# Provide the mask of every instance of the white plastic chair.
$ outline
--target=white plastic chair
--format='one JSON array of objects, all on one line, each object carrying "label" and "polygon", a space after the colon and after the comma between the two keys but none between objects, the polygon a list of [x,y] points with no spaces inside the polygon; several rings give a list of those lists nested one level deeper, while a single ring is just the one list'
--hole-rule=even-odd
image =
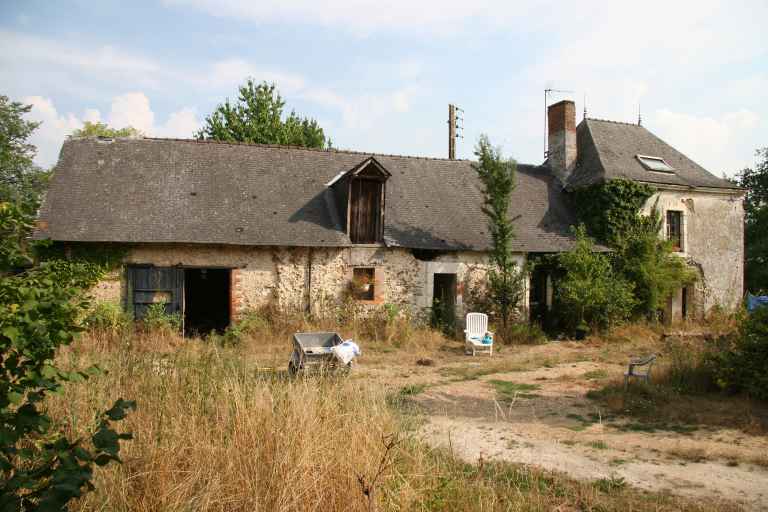
[{"label": "white plastic chair", "polygon": [[[481,313],[470,313],[466,315],[465,341],[466,353],[471,352],[474,357],[477,352],[489,351],[489,356],[492,356],[493,348],[493,333],[488,331],[488,315]],[[483,343],[483,339],[487,334],[491,340],[490,344]]]}]

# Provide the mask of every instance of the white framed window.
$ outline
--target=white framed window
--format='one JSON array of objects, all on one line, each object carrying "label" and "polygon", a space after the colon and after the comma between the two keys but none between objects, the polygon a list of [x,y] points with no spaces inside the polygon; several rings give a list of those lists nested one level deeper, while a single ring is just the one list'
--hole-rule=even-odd
[{"label": "white framed window", "polygon": [[674,173],[675,169],[662,158],[658,157],[637,154],[636,157],[641,164],[648,170],[657,172]]}]

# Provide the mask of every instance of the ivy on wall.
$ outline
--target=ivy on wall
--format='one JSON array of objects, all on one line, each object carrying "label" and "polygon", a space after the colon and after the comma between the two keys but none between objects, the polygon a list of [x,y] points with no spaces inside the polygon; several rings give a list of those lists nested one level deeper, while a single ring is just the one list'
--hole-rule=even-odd
[{"label": "ivy on wall", "polygon": [[572,202],[580,222],[585,224],[589,234],[601,242],[611,246],[616,245],[620,239],[637,226],[640,210],[649,198],[653,195],[654,191],[649,185],[621,179],[617,179],[573,190],[570,194]]},{"label": "ivy on wall", "polygon": [[632,283],[636,304],[633,317],[654,317],[677,290],[695,281],[698,276],[695,270],[689,268],[683,259],[674,254],[672,243],[660,237],[662,224],[660,215],[655,205],[648,216],[640,215],[642,208],[655,191],[651,186],[621,179],[617,179],[571,191],[571,200],[580,222],[584,224],[591,235],[613,250],[612,265],[617,274]]}]

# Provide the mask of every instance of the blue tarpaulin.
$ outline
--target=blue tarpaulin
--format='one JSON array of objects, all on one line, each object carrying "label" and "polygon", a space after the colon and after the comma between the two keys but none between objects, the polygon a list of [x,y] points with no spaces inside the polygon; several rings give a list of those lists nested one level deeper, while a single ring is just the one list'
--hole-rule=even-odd
[{"label": "blue tarpaulin", "polygon": [[768,296],[755,296],[747,292],[746,301],[747,309],[751,312],[760,307],[768,307]]}]

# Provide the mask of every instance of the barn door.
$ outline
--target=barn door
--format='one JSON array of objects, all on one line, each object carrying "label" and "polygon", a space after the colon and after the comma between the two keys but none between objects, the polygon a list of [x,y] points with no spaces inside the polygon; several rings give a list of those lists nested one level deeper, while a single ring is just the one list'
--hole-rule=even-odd
[{"label": "barn door", "polygon": [[184,273],[183,269],[163,267],[148,267],[133,266],[128,268],[128,281],[131,287],[130,299],[132,303],[135,319],[142,319],[145,315],[148,307],[153,304],[164,303],[166,312],[170,314],[182,311]]},{"label": "barn door", "polygon": [[383,182],[371,179],[359,178],[352,180],[350,222],[350,238],[353,243],[375,243],[380,242],[382,222],[382,200]]}]

